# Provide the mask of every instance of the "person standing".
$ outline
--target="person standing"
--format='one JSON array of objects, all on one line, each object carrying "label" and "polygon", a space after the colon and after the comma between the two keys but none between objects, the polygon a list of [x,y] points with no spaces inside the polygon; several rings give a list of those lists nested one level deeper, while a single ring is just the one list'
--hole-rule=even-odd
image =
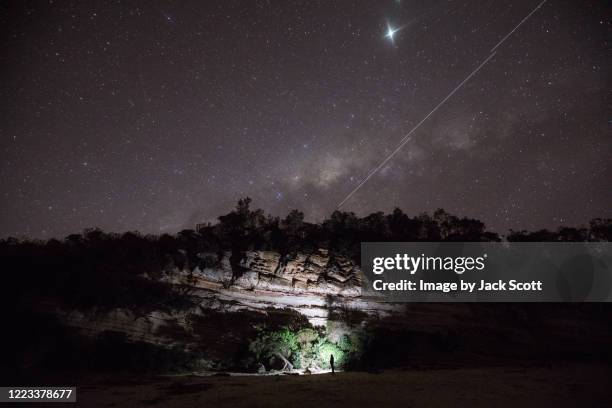
[{"label": "person standing", "polygon": [[333,354],[330,354],[330,367],[331,365],[332,374],[335,374],[334,359],[334,358]]}]

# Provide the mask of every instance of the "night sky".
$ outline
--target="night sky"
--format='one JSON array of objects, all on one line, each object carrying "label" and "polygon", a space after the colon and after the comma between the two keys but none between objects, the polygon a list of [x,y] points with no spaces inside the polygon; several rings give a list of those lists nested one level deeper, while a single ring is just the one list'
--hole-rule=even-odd
[{"label": "night sky", "polygon": [[[255,206],[282,217],[292,208],[301,209],[313,222],[329,215],[341,201],[398,146],[403,137],[491,54],[491,49],[537,6],[540,0],[506,1],[256,1],[96,2],[60,1],[44,2],[14,1],[1,4],[2,102],[0,184],[0,236],[58,237],[95,226],[111,231],[174,232],[228,212],[240,197],[251,196]],[[548,0],[496,49],[496,54],[412,134],[410,140],[341,207],[361,215],[400,207],[411,216],[441,207],[452,213],[478,218],[495,231],[585,224],[592,217],[612,217],[612,144],[610,100],[610,14],[605,2]]]}]

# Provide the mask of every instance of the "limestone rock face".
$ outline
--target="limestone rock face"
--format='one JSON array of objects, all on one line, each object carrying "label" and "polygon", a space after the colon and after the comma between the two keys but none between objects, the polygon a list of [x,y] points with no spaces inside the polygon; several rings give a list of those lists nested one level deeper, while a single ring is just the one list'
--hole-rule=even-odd
[{"label": "limestone rock face", "polygon": [[279,264],[280,258],[280,254],[270,251],[248,251],[240,262],[240,266],[247,269],[247,270],[262,274],[274,275]]},{"label": "limestone rock face", "polygon": [[249,290],[253,290],[259,286],[260,286],[260,276],[258,272],[251,270],[247,270],[249,271],[244,272],[241,276],[234,280],[233,284],[238,287],[243,288]]},{"label": "limestone rock face", "polygon": [[215,290],[222,288],[237,293],[241,291],[262,292],[269,294],[290,296],[297,295],[358,297],[362,295],[362,273],[358,266],[349,259],[341,256],[331,255],[324,249],[319,249],[310,253],[301,253],[282,256],[278,252],[266,251],[247,251],[237,264],[230,262],[231,252],[227,251],[221,254],[201,254],[200,258],[207,261],[200,266],[191,270],[175,270],[170,272],[166,278],[170,282],[198,288]]},{"label": "limestone rock face", "polygon": [[[241,270],[229,286],[241,289],[275,291],[289,294],[309,292],[320,295],[324,294],[333,295],[358,296],[361,292],[361,270],[349,260],[342,257],[330,257],[328,250],[320,249],[307,255],[303,253],[283,257],[279,253],[268,251],[248,251],[240,263]],[[221,262],[222,268],[220,275],[226,277],[230,274],[231,268],[228,261],[223,261],[230,256],[226,254]],[[218,282],[224,279],[214,279]],[[210,278],[206,274],[205,279]]]},{"label": "limestone rock face", "polygon": [[[157,312],[141,315],[129,310],[120,309],[90,317],[78,312],[60,312],[67,324],[91,335],[110,330],[125,333],[128,338],[162,345],[195,348],[210,340],[210,332],[222,337],[224,333],[221,327],[211,323],[202,333],[192,328],[189,322],[212,313],[240,312],[261,314],[263,318],[274,310],[290,309],[303,315],[315,326],[326,325],[330,310],[339,307],[358,310],[367,314],[381,316],[395,311],[396,306],[362,295],[362,274],[358,266],[346,258],[329,254],[327,250],[320,249],[309,253],[301,253],[285,256],[269,251],[247,251],[237,265],[230,262],[231,253],[215,254],[199,254],[200,259],[205,260],[199,267],[192,270],[175,269],[166,273],[164,280],[188,289],[191,306],[184,310]],[[237,325],[249,327],[250,322],[246,321]]]}]

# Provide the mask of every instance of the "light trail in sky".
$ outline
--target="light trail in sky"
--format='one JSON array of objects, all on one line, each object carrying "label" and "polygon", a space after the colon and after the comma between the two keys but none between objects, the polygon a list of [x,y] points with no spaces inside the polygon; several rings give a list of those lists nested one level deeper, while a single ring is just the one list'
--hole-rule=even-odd
[{"label": "light trail in sky", "polygon": [[539,4],[522,20],[516,25],[512,31],[511,31],[498,42],[489,52],[493,52],[511,35],[528,19],[542,6],[546,3],[547,0],[544,0]]},{"label": "light trail in sky", "polygon": [[393,158],[396,153],[410,140],[413,133],[434,113],[449,99],[467,82],[497,53],[493,52],[456,87],[435,107],[416,125],[406,134],[392,153],[385,158],[380,164],[369,173],[367,177],[363,180],[338,204],[337,209],[340,209],[343,204],[344,204],[374,175]]},{"label": "light trail in sky", "polygon": [[[434,113],[449,99],[466,83],[496,54],[496,49],[500,47],[526,20],[545,4],[547,0],[543,0],[490,50],[491,54],[456,87],[418,123],[405,135],[393,152],[389,155],[376,167],[337,205],[336,209],[338,210],[373,176],[385,166],[406,143],[412,139],[412,134]],[[389,26],[389,31],[391,33],[391,40],[393,32]]]}]

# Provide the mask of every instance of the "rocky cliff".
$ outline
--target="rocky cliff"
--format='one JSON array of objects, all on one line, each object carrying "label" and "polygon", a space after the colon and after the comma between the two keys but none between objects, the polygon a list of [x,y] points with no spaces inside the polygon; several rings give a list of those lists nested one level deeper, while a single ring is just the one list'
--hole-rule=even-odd
[{"label": "rocky cliff", "polygon": [[[106,331],[123,332],[131,341],[142,341],[167,346],[179,346],[188,349],[198,348],[212,337],[237,340],[243,329],[236,326],[249,326],[270,321],[272,315],[294,313],[294,317],[307,319],[313,326],[323,326],[327,323],[330,312],[337,310],[353,310],[368,316],[384,317],[397,310],[399,306],[386,303],[378,299],[362,296],[362,274],[358,266],[345,257],[332,256],[323,248],[311,253],[283,257],[276,252],[264,251],[252,251],[245,253],[237,268],[231,265],[229,251],[221,255],[201,253],[200,258],[211,260],[210,267],[187,270],[174,269],[161,278],[181,288],[189,300],[189,306],[175,311],[155,311],[141,316],[132,310],[118,309],[106,313],[88,314],[78,311],[60,312],[66,324],[79,330],[83,334],[94,336]],[[228,316],[229,312],[238,323],[230,329],[224,322],[210,323],[220,316]]]},{"label": "rocky cliff", "polygon": [[[283,257],[274,252],[260,251],[247,252],[237,264],[231,265],[230,254],[199,254],[203,258],[210,258],[209,267],[190,270],[175,269],[167,272],[163,279],[181,290],[187,300],[186,306],[175,310],[157,310],[143,315],[134,310],[118,309],[103,313],[58,310],[65,324],[94,339],[104,332],[120,333],[132,342],[139,341],[168,349],[177,348],[202,360],[201,369],[225,369],[236,366],[250,340],[256,337],[260,327],[281,326],[299,321],[317,326],[332,326],[341,321],[354,327],[366,326],[373,334],[370,344],[370,358],[385,366],[400,364],[499,364],[520,359],[531,362],[546,358],[583,358],[587,351],[610,362],[608,347],[612,334],[609,309],[603,304],[505,304],[499,303],[393,304],[365,295],[360,268],[345,258],[332,256],[323,249],[312,253]],[[357,321],[348,323],[351,314],[360,316]]]},{"label": "rocky cliff", "polygon": [[[333,295],[334,296],[357,297],[361,295],[362,276],[359,268],[346,258],[337,256],[330,257],[327,250],[320,249],[313,253],[282,257],[279,253],[268,251],[248,251],[240,262],[239,271],[233,270],[230,264],[230,253],[226,252],[218,263],[217,267],[201,270],[197,268],[189,274],[194,277],[193,286],[208,288],[216,284],[241,290],[262,291],[289,294]],[[213,257],[215,254],[201,254],[202,257]]]}]

